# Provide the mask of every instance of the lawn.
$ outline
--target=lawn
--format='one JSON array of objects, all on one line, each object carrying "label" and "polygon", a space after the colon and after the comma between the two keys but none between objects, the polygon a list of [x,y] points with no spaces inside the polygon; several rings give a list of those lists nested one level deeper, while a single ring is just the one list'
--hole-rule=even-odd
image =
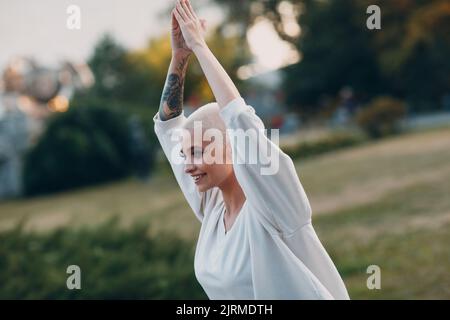
[{"label": "lawn", "polygon": [[[425,132],[406,134],[302,160],[296,161],[296,167],[313,209],[313,223],[319,236],[335,262],[347,285],[352,298],[398,298],[407,299],[450,298],[450,206],[450,128]],[[123,226],[128,226],[137,221],[150,222],[151,232],[165,231],[175,234],[188,241],[195,241],[200,225],[191,212],[172,177],[167,178],[167,168],[163,165],[149,183],[144,183],[131,179],[111,184],[81,189],[75,191],[24,200],[17,199],[0,203],[0,230],[8,230],[21,221],[25,230],[44,233],[62,226],[75,227],[98,224],[117,215]],[[366,286],[366,268],[373,263],[381,268],[381,290],[368,290]]]}]

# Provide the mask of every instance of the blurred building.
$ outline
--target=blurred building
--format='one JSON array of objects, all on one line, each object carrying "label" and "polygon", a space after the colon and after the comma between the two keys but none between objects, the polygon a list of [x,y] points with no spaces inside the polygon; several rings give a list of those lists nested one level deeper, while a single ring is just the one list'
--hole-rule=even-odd
[{"label": "blurred building", "polygon": [[44,130],[47,118],[54,112],[65,112],[68,108],[70,99],[76,90],[86,88],[92,85],[94,81],[92,73],[87,65],[83,64],[78,65],[68,62],[64,62],[57,68],[51,69],[40,66],[34,60],[25,58],[14,58],[8,63],[3,71],[0,83],[0,199],[17,196],[22,193],[22,165],[25,152],[37,139]]}]

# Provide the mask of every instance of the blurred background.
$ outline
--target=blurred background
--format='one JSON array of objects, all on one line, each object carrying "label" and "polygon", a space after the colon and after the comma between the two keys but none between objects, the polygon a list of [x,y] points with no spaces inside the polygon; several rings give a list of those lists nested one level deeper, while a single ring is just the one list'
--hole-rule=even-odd
[{"label": "blurred background", "polygon": [[[166,299],[206,299],[193,273],[193,254],[200,225],[186,203],[154,136],[152,117],[157,112],[171,56],[169,13],[175,1],[149,0],[110,1],[0,0],[0,299],[100,299],[107,298]],[[232,77],[246,101],[253,106],[268,128],[280,128],[282,149],[292,157],[312,206],[314,227],[341,274],[353,299],[450,299],[450,58],[450,0],[254,0],[191,0],[200,17],[208,21],[207,44]],[[185,88],[185,113],[215,99],[194,56],[188,70]],[[375,4],[381,8],[381,31],[366,28],[367,6]],[[369,290],[366,285],[368,265],[378,265],[381,270],[381,290]],[[82,290],[67,290],[68,265],[80,265]],[[81,29],[70,30],[66,25],[70,4],[80,7]]]}]

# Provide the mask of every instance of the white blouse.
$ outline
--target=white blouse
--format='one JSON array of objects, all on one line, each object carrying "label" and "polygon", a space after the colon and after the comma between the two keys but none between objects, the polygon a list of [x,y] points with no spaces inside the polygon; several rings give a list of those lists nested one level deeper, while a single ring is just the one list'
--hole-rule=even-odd
[{"label": "white blouse", "polygon": [[[246,145],[230,139],[233,156],[233,166],[236,177],[246,197],[245,202],[229,231],[225,233],[223,217],[225,208],[221,192],[217,187],[204,192],[199,192],[192,178],[184,172],[184,165],[177,150],[181,149],[181,144],[172,135],[174,129],[181,128],[186,118],[183,114],[166,121],[161,121],[157,113],[154,118],[155,130],[164,152],[170,163],[178,183],[194,213],[202,224],[196,248],[194,266],[196,277],[210,299],[350,299],[345,286],[336,268],[317,236],[311,223],[311,210],[309,202],[295,170],[292,160],[264,135],[264,125],[251,106],[247,105],[243,98],[236,98],[221,110],[220,114],[228,129],[242,129],[249,134],[250,142],[258,145],[258,159],[257,163],[246,161]],[[278,155],[279,169],[275,174],[261,176],[261,167],[267,167],[274,155]]]}]

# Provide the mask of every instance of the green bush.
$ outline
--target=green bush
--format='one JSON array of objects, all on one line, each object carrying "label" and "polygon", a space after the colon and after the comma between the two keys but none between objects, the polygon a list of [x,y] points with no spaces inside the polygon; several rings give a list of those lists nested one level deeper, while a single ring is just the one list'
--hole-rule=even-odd
[{"label": "green bush", "polygon": [[377,138],[398,132],[398,123],[406,114],[406,107],[404,102],[387,96],[383,96],[375,99],[359,112],[356,117],[356,121],[361,128],[372,138]]},{"label": "green bush", "polygon": [[30,151],[25,159],[24,170],[24,187],[26,194],[34,194],[58,191],[80,186],[116,179],[124,176],[129,173],[130,154],[129,145],[129,135],[127,125],[126,116],[122,113],[100,103],[71,106],[68,112],[56,115],[49,122],[47,129],[38,142]]},{"label": "green bush", "polygon": [[284,152],[294,159],[301,158],[305,158],[344,148],[359,144],[364,141],[359,135],[343,134],[335,134],[331,136],[312,142],[304,142],[299,144],[295,146],[287,147],[282,148]]},{"label": "green bush", "polygon": [[[149,234],[147,225],[136,225],[130,229],[119,228],[116,220],[112,220],[107,223],[93,228],[73,229],[65,228],[54,231],[48,234],[42,234],[25,232],[19,227],[13,230],[0,233],[0,299],[202,299],[207,298],[195,277],[193,269],[194,245],[167,234]],[[66,285],[67,278],[71,275],[66,272],[68,265],[78,265],[81,270],[81,290],[69,290]]]}]

